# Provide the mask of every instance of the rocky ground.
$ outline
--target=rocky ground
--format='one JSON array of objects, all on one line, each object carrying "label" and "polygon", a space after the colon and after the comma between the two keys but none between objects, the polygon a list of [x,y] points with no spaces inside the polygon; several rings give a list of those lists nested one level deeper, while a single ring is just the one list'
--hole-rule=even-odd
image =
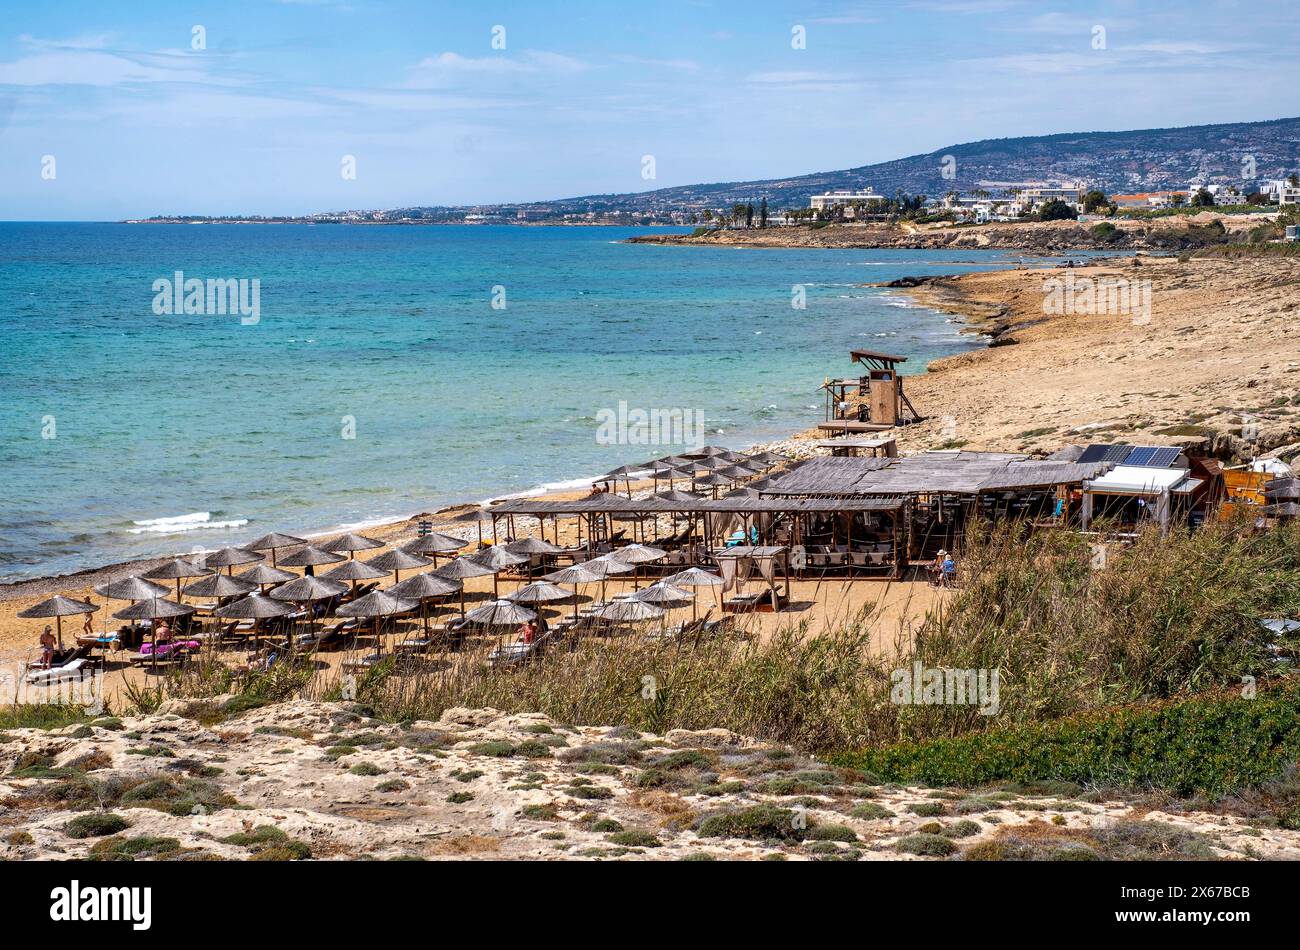
[{"label": "rocky ground", "polygon": [[1170,813],[1067,785],[946,790],[885,785],[867,775],[829,766],[793,751],[721,731],[642,734],[623,728],[566,727],[539,715],[502,715],[493,710],[451,709],[437,721],[389,726],[348,705],[298,701],[242,711],[238,700],[172,701],[152,716],[101,719],[49,730],[7,729],[0,739],[0,856],[8,860],[48,859],[285,860],[444,858],[539,859],[776,860],[1202,858],[1300,858],[1300,832],[1281,830],[1265,822],[1199,812]]},{"label": "rocky ground", "polygon": [[[818,227],[776,227],[765,229],[711,230],[698,234],[651,234],[629,238],[629,243],[695,246],[956,249],[983,248],[1021,250],[1036,253],[1066,253],[1083,250],[1140,250],[1169,252],[1205,246],[1234,236],[1239,241],[1253,228],[1273,221],[1275,214],[1226,215],[1207,210],[1198,214],[1147,219],[1111,218],[1114,230],[1093,231],[1098,222],[1080,223],[1076,221],[1019,222],[972,225],[895,223],[829,224]],[[1202,230],[1206,225],[1221,220],[1227,236]]]}]

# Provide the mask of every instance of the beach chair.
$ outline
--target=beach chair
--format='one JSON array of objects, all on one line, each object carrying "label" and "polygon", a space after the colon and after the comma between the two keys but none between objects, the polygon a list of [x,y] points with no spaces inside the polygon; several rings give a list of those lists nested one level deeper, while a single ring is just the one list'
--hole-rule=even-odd
[{"label": "beach chair", "polygon": [[93,675],[93,663],[84,657],[79,657],[60,664],[47,667],[41,664],[33,664],[36,668],[28,667],[24,677],[26,684],[34,686],[39,686],[83,679],[89,675]]}]

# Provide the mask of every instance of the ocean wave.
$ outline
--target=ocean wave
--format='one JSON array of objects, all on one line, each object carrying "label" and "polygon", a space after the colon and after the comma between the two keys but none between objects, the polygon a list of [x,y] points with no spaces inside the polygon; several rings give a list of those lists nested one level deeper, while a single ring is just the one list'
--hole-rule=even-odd
[{"label": "ocean wave", "polygon": [[179,534],[197,530],[226,529],[242,527],[248,524],[248,519],[212,520],[210,512],[193,512],[189,514],[150,519],[136,520],[132,522],[135,527],[126,530],[126,533],[135,535],[146,534]]}]

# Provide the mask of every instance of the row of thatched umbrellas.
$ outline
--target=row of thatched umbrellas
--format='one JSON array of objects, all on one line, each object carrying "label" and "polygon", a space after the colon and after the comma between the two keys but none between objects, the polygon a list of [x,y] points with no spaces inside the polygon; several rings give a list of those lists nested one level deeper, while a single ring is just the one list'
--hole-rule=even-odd
[{"label": "row of thatched umbrellas", "polygon": [[631,478],[640,473],[649,472],[654,481],[668,480],[670,492],[676,480],[690,481],[693,488],[704,487],[711,488],[715,495],[719,488],[761,475],[776,464],[790,460],[785,456],[767,450],[749,455],[714,446],[706,446],[689,456],[681,455],[662,457],[640,465],[621,466],[598,478],[596,482],[617,484],[619,479],[623,479],[630,498],[631,492]]},{"label": "row of thatched umbrellas", "polygon": [[[182,596],[237,598],[212,610],[220,619],[257,621],[297,615],[314,602],[340,597],[359,582],[394,575],[397,582],[385,590],[376,590],[336,608],[335,615],[376,620],[376,635],[381,618],[413,612],[431,598],[460,593],[461,612],[467,621],[488,626],[513,625],[536,617],[523,603],[539,604],[573,597],[577,617],[577,585],[600,582],[602,602],[607,577],[636,571],[636,565],[662,558],[666,552],[637,543],[546,575],[543,581],[526,584],[504,600],[499,597],[498,572],[563,549],[532,536],[458,557],[438,568],[436,556],[458,550],[469,542],[432,531],[368,561],[355,560],[355,551],[383,547],[385,542],[349,533],[317,547],[291,535],[271,533],[242,547],[225,548],[203,557],[202,565],[177,558],[139,575],[95,586],[99,595],[132,603],[112,616],[120,620],[154,622],[193,614],[197,608],[180,601]],[[694,599],[684,587],[722,584],[720,577],[693,567],[625,600],[603,605],[596,614],[617,621],[645,620],[664,614],[655,604]],[[99,606],[57,595],[18,614],[26,618],[56,618],[61,644],[61,620],[64,616],[94,613]],[[494,601],[466,612],[463,580],[492,574]],[[483,522],[492,518],[486,510],[476,509],[459,520]],[[401,580],[400,572],[431,566],[433,570]],[[157,581],[175,580],[176,600],[168,600],[169,589]],[[318,578],[310,571],[329,563],[339,565]],[[293,546],[299,548],[277,562],[277,549]],[[303,567],[309,573],[299,576],[278,567]],[[255,564],[237,576],[232,572],[235,566]],[[266,565],[261,551],[270,551],[273,564]],[[557,584],[574,584],[572,595]],[[181,580],[199,578],[182,588]]]}]

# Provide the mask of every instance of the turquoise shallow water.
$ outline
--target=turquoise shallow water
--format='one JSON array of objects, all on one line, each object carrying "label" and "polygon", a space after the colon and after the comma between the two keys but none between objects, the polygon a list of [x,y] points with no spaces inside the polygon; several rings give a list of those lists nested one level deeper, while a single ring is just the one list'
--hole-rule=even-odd
[{"label": "turquoise shallow water", "polygon": [[[1018,256],[1005,252],[713,249],[619,244],[634,230],[612,228],[231,226],[0,223],[0,581],[64,572],[126,558],[219,546],[275,529],[300,532],[399,517],[414,511],[582,478],[671,450],[597,444],[597,413],[625,401],[631,408],[701,410],[712,442],[737,447],[786,435],[820,418],[818,386],[825,376],[850,372],[849,349],[870,346],[908,354],[916,372],[930,359],[976,345],[947,318],[860,283],[1013,264]],[[155,315],[153,282],[180,270],[188,277],[259,279],[260,322],[248,327],[233,315]],[[793,284],[806,285],[807,309],[791,308]],[[505,310],[491,307],[494,286],[505,287]],[[348,416],[355,418],[355,439],[340,437]]]}]

